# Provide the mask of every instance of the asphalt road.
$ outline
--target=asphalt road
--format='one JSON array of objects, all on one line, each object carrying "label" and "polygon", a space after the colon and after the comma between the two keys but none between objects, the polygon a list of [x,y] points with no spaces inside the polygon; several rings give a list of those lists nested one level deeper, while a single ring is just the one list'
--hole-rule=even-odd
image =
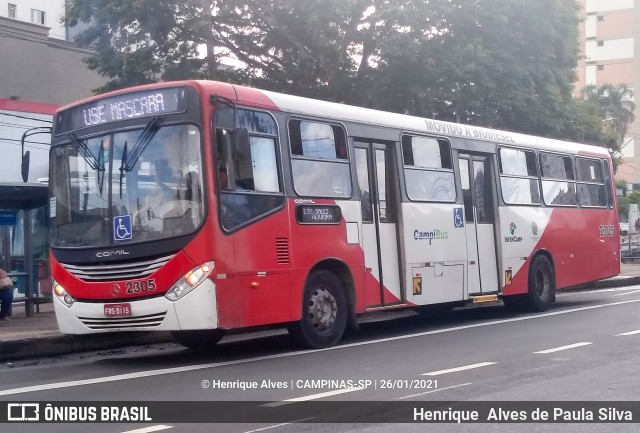
[{"label": "asphalt road", "polygon": [[[404,313],[377,316],[375,320],[363,324],[361,331],[347,336],[339,347],[317,351],[297,351],[281,331],[225,338],[213,355],[196,355],[173,344],[49,359],[27,360],[0,368],[0,401],[79,402],[123,401],[134,402],[171,401],[159,417],[147,423],[93,424],[6,424],[10,432],[87,432],[108,433],[165,431],[169,433],[188,432],[346,432],[445,431],[528,432],[533,426],[537,431],[638,432],[640,418],[633,423],[509,424],[410,424],[366,423],[377,417],[408,423],[412,421],[403,408],[434,402],[465,402],[467,408],[484,401],[501,402],[528,401],[529,409],[540,401],[640,401],[640,286],[595,291],[559,293],[554,307],[544,314],[508,313],[499,305],[457,310],[440,320],[426,320],[421,316]],[[216,409],[222,415],[245,421],[270,411],[279,411],[279,418],[256,423],[190,424],[177,422],[196,416],[217,418]],[[217,406],[179,405],[184,401],[240,402],[226,410]],[[330,412],[344,416],[339,424],[318,423]],[[303,407],[291,399],[312,402]],[[439,403],[445,411],[450,404]]]}]

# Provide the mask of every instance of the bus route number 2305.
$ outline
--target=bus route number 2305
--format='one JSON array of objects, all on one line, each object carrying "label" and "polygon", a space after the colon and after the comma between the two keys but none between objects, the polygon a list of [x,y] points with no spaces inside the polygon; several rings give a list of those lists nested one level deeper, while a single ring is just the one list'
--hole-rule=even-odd
[{"label": "bus route number 2305", "polygon": [[599,227],[600,237],[613,237],[615,233],[615,230],[614,225],[600,225]]},{"label": "bus route number 2305", "polygon": [[144,280],[126,281],[126,294],[133,294],[151,292],[155,291],[157,287],[154,279],[150,279],[148,280]]}]

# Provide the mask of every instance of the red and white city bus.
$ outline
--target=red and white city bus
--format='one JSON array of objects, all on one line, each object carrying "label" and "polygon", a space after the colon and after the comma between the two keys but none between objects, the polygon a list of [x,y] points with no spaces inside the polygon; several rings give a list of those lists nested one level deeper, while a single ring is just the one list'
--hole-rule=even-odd
[{"label": "red and white city bus", "polygon": [[347,326],[357,326],[357,317],[368,312],[404,307],[454,306],[466,303],[504,300],[505,306],[543,311],[554,301],[556,290],[620,273],[618,221],[611,158],[604,148],[366,109],[210,81],[183,81],[141,86],[97,96],[63,107],[55,114],[50,159],[51,270],[54,281],[54,304],[61,333],[82,334],[115,331],[171,331],[179,342],[190,348],[207,348],[218,342],[225,330],[282,324],[305,346],[317,348],[337,344]]}]

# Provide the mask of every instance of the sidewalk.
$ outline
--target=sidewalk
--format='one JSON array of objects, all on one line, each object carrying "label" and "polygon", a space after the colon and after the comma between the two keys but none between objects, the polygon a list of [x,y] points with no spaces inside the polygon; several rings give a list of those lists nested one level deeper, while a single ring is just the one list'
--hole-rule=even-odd
[{"label": "sidewalk", "polygon": [[167,342],[173,340],[168,332],[111,333],[84,335],[62,335],[59,331],[52,303],[40,304],[40,312],[35,314],[31,317],[26,317],[24,304],[18,303],[13,306],[12,322],[4,321],[0,322],[0,362],[20,359],[60,355],[78,352],[109,349],[128,346],[135,346]]},{"label": "sidewalk", "polygon": [[[23,305],[19,304],[14,305],[13,322],[0,322],[0,362],[26,358],[53,356],[77,352],[108,349],[120,347],[152,344],[172,341],[169,332],[112,333],[84,335],[76,336],[60,334],[58,328],[54,312],[53,304],[40,304],[40,312],[35,314],[31,317],[26,317]],[[575,287],[571,289],[596,289],[640,284],[640,264],[622,264],[619,276]]]}]

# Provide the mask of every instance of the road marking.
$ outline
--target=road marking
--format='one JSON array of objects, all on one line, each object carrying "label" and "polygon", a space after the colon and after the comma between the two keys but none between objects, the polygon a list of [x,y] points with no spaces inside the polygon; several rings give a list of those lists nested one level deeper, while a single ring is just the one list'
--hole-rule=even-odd
[{"label": "road marking", "polygon": [[424,373],[421,375],[430,376],[434,376],[456,372],[479,368],[487,366],[496,364],[496,362],[483,362],[474,364],[447,369]]},{"label": "road marking", "polygon": [[640,298],[631,300],[581,307],[559,311],[473,324],[397,336],[336,346],[330,348],[300,351],[251,358],[225,362],[204,364],[144,371],[119,375],[73,381],[52,383],[10,389],[0,390],[0,396],[12,395],[56,389],[112,382],[157,376],[161,375],[208,369],[234,365],[239,365],[268,360],[319,353],[325,351],[340,350],[374,344],[382,343],[463,330],[497,325],[521,321],[540,319],[548,317],[567,314],[640,302]]},{"label": "road marking", "polygon": [[618,334],[615,336],[626,336],[640,334],[640,330],[636,330],[634,331],[626,332],[624,333]]},{"label": "road marking", "polygon": [[257,429],[248,431],[243,433],[254,433],[271,429],[284,426],[309,420],[315,418],[313,417],[308,417],[310,418],[306,418],[298,420],[285,423],[283,423],[262,428]]},{"label": "road marking", "polygon": [[627,292],[614,295],[615,297],[624,296],[632,294],[640,293],[640,290],[635,290],[633,291],[627,291]]},{"label": "road marking", "polygon": [[400,400],[421,396],[424,395],[441,391],[447,390],[464,386],[470,385],[473,383],[465,383],[461,384],[448,387],[436,389],[421,393],[400,397],[397,399]]},{"label": "road marking", "polygon": [[579,342],[581,343],[577,343],[569,345],[553,348],[535,352],[533,353],[542,354],[546,354],[561,351],[579,347],[590,345],[593,343],[589,342]]},{"label": "road marking", "polygon": [[173,426],[161,425],[155,425],[157,426],[152,426],[138,429],[134,430],[130,430],[122,433],[147,433],[164,430],[168,429],[173,428]]},{"label": "road marking", "polygon": [[283,400],[283,401],[274,402],[262,405],[262,406],[267,407],[276,407],[294,403],[297,402],[313,400],[346,393],[362,390],[366,389],[362,387],[354,387],[350,388],[342,389],[315,394],[306,396]]}]

